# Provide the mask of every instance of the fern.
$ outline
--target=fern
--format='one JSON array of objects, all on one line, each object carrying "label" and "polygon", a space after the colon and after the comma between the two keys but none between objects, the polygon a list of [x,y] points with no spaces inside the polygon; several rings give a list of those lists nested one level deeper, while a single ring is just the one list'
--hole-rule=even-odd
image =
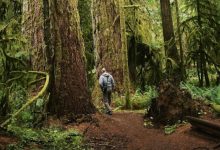
[{"label": "fern", "polygon": [[147,86],[146,89],[147,90],[143,92],[142,93],[140,89],[137,89],[135,93],[131,98],[131,104],[133,109],[146,109],[150,106],[151,102],[152,99],[157,97],[157,92],[155,88],[156,87]]},{"label": "fern", "polygon": [[220,104],[220,86],[205,88],[198,87],[188,83],[181,83],[181,88],[185,89],[190,92],[193,98],[197,99],[208,100],[211,104],[211,102],[213,103]]},{"label": "fern", "polygon": [[[155,87],[153,86],[146,86],[145,89],[147,90],[143,91],[139,88],[136,90],[134,94],[131,94],[131,108],[134,110],[148,109],[150,107],[151,101],[152,99],[157,97],[158,95],[158,94]],[[124,103],[123,98],[119,97],[115,97],[114,100],[114,104],[116,108],[115,110],[117,110],[121,108],[123,108],[125,101]]]}]

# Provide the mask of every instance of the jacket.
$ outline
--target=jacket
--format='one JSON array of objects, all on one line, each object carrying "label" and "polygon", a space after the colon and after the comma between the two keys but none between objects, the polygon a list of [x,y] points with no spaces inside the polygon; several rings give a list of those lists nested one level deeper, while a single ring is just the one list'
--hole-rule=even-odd
[{"label": "jacket", "polygon": [[107,83],[107,77],[109,82],[110,79],[110,81],[113,89],[115,86],[115,82],[111,74],[110,74],[106,72],[105,72],[100,76],[99,80],[99,84],[102,90],[103,90],[104,86],[105,86],[104,83]]}]

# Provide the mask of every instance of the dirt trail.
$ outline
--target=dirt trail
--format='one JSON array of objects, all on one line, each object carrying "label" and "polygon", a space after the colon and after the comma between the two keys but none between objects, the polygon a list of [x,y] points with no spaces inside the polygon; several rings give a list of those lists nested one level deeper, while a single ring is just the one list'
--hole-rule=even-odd
[{"label": "dirt trail", "polygon": [[15,144],[17,141],[17,139],[6,135],[3,135],[3,137],[0,133],[0,150],[4,150],[7,145],[11,144]]},{"label": "dirt trail", "polygon": [[143,123],[143,114],[141,114],[130,112],[124,112],[122,113],[114,113],[112,116],[96,114],[96,118],[99,120],[97,125],[89,125],[91,126],[82,125],[81,124],[79,128],[85,132],[86,142],[88,145],[96,150],[110,150],[108,149],[117,150],[121,150],[125,149],[132,150],[181,150],[206,149],[210,149],[219,142],[215,139],[192,130],[189,124],[179,127],[176,132],[171,135],[164,135],[163,129],[152,129],[144,128]]},{"label": "dirt trail", "polygon": [[[143,114],[131,112],[117,112],[110,116],[103,114],[97,114],[93,117],[95,121],[91,124],[92,123],[82,123],[78,125],[76,124],[69,124],[64,127],[69,128],[76,128],[82,132],[85,137],[86,149],[103,150],[212,150],[216,145],[220,144],[220,140],[214,138],[191,129],[191,127],[189,124],[179,127],[176,132],[170,135],[165,135],[162,128],[158,129],[154,128],[150,129],[143,126]],[[15,138],[6,136],[0,136],[0,150],[5,148],[4,147],[9,144],[16,143],[17,140]],[[220,146],[214,150],[220,150]]]}]

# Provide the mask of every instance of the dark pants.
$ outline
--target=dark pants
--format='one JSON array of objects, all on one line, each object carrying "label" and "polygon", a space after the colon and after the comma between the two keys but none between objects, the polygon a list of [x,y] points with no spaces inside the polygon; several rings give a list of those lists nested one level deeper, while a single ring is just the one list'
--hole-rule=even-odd
[{"label": "dark pants", "polygon": [[104,90],[103,93],[103,102],[105,106],[105,108],[107,112],[112,111],[111,106],[110,108],[111,102],[111,91]]}]

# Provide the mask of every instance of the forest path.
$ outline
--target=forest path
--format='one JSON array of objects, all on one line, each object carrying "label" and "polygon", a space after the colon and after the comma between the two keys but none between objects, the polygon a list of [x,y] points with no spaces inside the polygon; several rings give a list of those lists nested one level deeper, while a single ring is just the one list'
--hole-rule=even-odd
[{"label": "forest path", "polygon": [[143,114],[132,112],[116,112],[111,116],[103,114],[96,114],[95,116],[98,120],[98,124],[94,125],[80,125],[81,130],[84,129],[86,140],[87,145],[97,150],[122,150],[126,149],[131,150],[191,150],[200,148],[201,149],[207,149],[211,147],[217,143],[216,139],[207,136],[196,132],[192,130],[189,124],[179,127],[176,132],[170,135],[165,135],[163,129],[158,129],[154,128],[150,129],[143,126]]}]

